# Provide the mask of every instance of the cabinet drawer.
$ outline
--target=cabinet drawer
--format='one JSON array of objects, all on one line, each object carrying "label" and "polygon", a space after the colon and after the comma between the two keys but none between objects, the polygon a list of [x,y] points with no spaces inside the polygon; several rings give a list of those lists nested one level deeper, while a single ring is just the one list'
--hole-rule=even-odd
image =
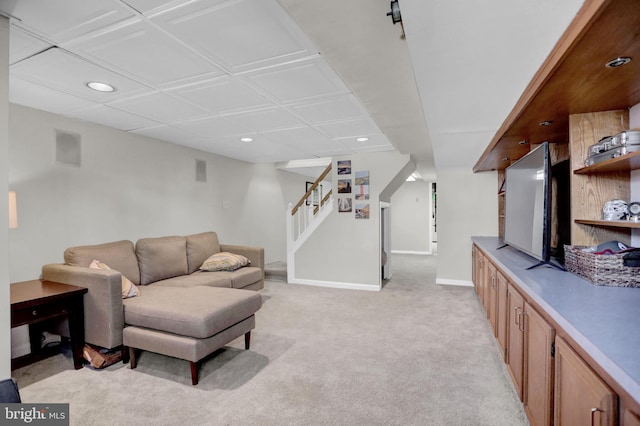
[{"label": "cabinet drawer", "polygon": [[64,304],[49,304],[14,310],[11,315],[11,326],[14,327],[21,325],[37,322],[58,315],[66,315],[69,311],[68,305]]}]

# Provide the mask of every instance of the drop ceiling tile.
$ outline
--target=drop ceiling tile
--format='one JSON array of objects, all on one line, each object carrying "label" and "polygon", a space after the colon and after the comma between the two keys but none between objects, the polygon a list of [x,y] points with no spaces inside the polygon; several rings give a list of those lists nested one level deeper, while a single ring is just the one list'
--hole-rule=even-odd
[{"label": "drop ceiling tile", "polygon": [[10,76],[10,89],[9,100],[13,103],[41,110],[59,114],[69,111],[84,108],[88,108],[95,104],[87,100],[26,81],[15,76]]},{"label": "drop ceiling tile", "polygon": [[125,131],[156,126],[160,124],[148,119],[103,105],[97,105],[93,107],[81,109],[67,113],[66,115],[110,127]]},{"label": "drop ceiling tile", "polygon": [[266,132],[262,133],[271,140],[282,144],[291,145],[297,145],[306,147],[333,142],[333,139],[327,137],[310,126],[302,126],[300,127]]},{"label": "drop ceiling tile", "polygon": [[299,60],[318,52],[306,36],[295,24],[275,0],[239,0],[223,2],[194,1],[153,16],[151,20],[217,62],[219,61],[231,71],[238,72],[251,68],[271,66],[287,61]]},{"label": "drop ceiling tile", "polygon": [[316,128],[334,138],[341,138],[365,136],[373,135],[381,133],[379,129],[371,119],[366,118],[361,119],[317,125]]},{"label": "drop ceiling tile", "polygon": [[186,145],[198,139],[196,136],[182,129],[167,125],[138,129],[130,131],[132,133],[141,135],[177,144]]},{"label": "drop ceiling tile", "polygon": [[156,87],[188,81],[197,78],[201,79],[225,74],[222,70],[206,60],[185,48],[172,38],[139,19],[131,19],[124,25],[118,25],[106,31],[102,31],[93,35],[65,45],[65,48],[72,49],[112,69]]},{"label": "drop ceiling tile", "polygon": [[309,126],[268,132],[262,134],[275,143],[282,145],[286,149],[301,150],[305,152],[311,152],[332,150],[336,150],[340,151],[348,148],[344,141],[339,140],[335,140],[326,136]]},{"label": "drop ceiling tile", "polygon": [[175,123],[175,126],[197,135],[208,138],[217,137],[222,137],[240,135],[248,133],[248,129],[229,120],[224,117],[207,117],[207,118],[181,122]]},{"label": "drop ceiling tile", "polygon": [[213,114],[222,114],[242,110],[264,108],[274,104],[263,96],[236,78],[228,76],[192,85],[169,90],[167,92],[200,106]]},{"label": "drop ceiling tile", "polygon": [[200,108],[194,105],[161,92],[155,92],[110,103],[109,105],[115,108],[130,112],[137,115],[159,122],[166,123],[177,121],[192,119],[203,116],[207,113]]},{"label": "drop ceiling tile", "polygon": [[14,26],[11,26],[10,33],[10,54],[9,63],[13,64],[37,53],[45,50],[52,45],[29,34]]},{"label": "drop ceiling tile", "polygon": [[290,128],[304,125],[306,124],[293,115],[281,108],[277,107],[260,110],[224,116],[229,120],[235,123],[239,126],[246,129],[252,129],[256,131],[264,132],[273,130]]},{"label": "drop ceiling tile", "polygon": [[47,0],[9,1],[12,6],[10,10],[5,10],[5,6],[0,3],[0,9],[19,19],[17,25],[57,43],[63,42],[107,26],[132,16],[133,12],[113,1],[95,0],[64,0],[64,2]]},{"label": "drop ceiling tile", "polygon": [[244,77],[260,88],[274,97],[279,101],[284,103],[350,92],[333,70],[320,58],[315,58],[293,64],[289,64],[271,69],[247,73]]},{"label": "drop ceiling tile", "polygon": [[315,102],[308,102],[301,104],[288,106],[288,108],[300,116],[306,121],[312,124],[316,124],[325,123],[333,121],[345,121],[343,120],[358,118],[367,116],[366,112],[353,95],[346,94]]},{"label": "drop ceiling tile", "polygon": [[379,147],[384,146],[393,148],[392,144],[388,140],[385,135],[380,133],[381,134],[373,134],[367,135],[368,139],[367,141],[359,142],[353,137],[342,138],[336,139],[344,143],[344,145],[351,149],[359,151],[361,149],[372,147]]},{"label": "drop ceiling tile", "polygon": [[[122,0],[127,4],[143,14],[149,16],[180,6],[184,3],[184,0]],[[207,4],[211,6],[229,1],[230,0],[208,0]]]},{"label": "drop ceiling tile", "polygon": [[[34,82],[40,85],[97,102],[108,102],[116,99],[151,90],[149,88],[114,72],[104,69],[90,62],[59,48],[52,48],[46,51],[19,62],[10,67],[10,75]],[[109,93],[102,93],[89,89],[85,84],[90,81],[106,82],[115,86],[117,91]]]}]

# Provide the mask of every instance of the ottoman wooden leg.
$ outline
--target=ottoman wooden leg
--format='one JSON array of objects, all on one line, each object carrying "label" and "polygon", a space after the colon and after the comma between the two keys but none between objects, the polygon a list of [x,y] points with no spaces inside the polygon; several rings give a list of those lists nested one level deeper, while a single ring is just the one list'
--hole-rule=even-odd
[{"label": "ottoman wooden leg", "polygon": [[191,370],[192,384],[193,385],[197,385],[198,383],[198,363],[196,362],[190,361]]},{"label": "ottoman wooden leg", "polygon": [[134,369],[137,367],[136,350],[135,348],[131,347],[129,349],[130,364],[130,368],[133,369]]},{"label": "ottoman wooden leg", "polygon": [[249,350],[250,349],[250,345],[251,333],[250,331],[246,333],[245,334],[245,350]]},{"label": "ottoman wooden leg", "polygon": [[127,346],[123,345],[122,344],[121,350],[121,354],[122,362],[125,364],[129,362],[129,349]]}]

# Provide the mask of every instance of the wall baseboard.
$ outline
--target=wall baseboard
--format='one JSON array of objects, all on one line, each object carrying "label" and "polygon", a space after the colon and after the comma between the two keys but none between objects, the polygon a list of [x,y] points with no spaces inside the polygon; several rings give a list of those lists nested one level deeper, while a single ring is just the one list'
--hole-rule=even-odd
[{"label": "wall baseboard", "polygon": [[288,280],[288,284],[293,284],[314,286],[331,288],[348,289],[354,290],[373,291],[380,291],[379,286],[368,284],[347,283],[343,282],[322,281],[318,280],[300,279],[293,278]]},{"label": "wall baseboard", "polygon": [[443,285],[465,286],[469,287],[473,287],[473,283],[470,281],[465,280],[461,280],[443,279],[437,278],[436,280],[436,284]]},{"label": "wall baseboard", "polygon": [[391,250],[391,253],[394,254],[403,254],[422,255],[431,255],[434,253],[431,251],[417,251],[397,250]]}]

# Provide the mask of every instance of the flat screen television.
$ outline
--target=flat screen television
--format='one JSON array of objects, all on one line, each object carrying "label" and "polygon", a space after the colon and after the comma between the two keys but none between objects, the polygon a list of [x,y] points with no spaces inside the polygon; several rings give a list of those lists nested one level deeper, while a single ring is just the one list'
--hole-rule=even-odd
[{"label": "flat screen television", "polygon": [[517,249],[537,259],[538,263],[531,266],[531,268],[544,264],[548,264],[563,269],[557,265],[551,263],[551,163],[548,142],[544,142],[511,165],[505,171],[504,243]]}]

